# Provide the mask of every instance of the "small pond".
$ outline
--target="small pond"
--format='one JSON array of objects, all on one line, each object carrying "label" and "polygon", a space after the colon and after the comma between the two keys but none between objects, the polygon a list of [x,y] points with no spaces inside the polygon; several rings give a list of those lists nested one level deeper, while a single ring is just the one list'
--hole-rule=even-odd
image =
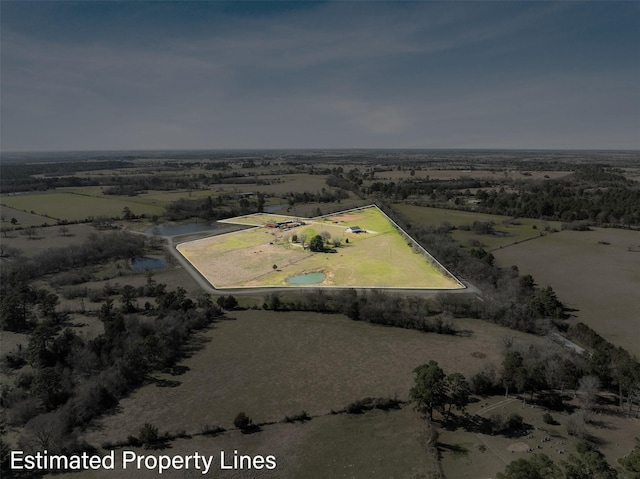
[{"label": "small pond", "polygon": [[200,223],[174,224],[163,223],[163,224],[158,225],[144,231],[147,234],[163,236],[172,236],[184,234],[194,233],[216,229],[218,227],[216,224]]},{"label": "small pond", "polygon": [[161,260],[156,258],[142,257],[134,258],[131,262],[131,269],[138,272],[162,269],[166,267],[166,264]]},{"label": "small pond", "polygon": [[310,284],[321,283],[324,279],[326,275],[322,272],[316,272],[295,276],[290,277],[286,279],[286,282],[293,284]]},{"label": "small pond", "polygon": [[269,205],[264,207],[263,209],[265,213],[273,213],[280,210],[289,204],[285,203],[281,203],[279,204]]}]

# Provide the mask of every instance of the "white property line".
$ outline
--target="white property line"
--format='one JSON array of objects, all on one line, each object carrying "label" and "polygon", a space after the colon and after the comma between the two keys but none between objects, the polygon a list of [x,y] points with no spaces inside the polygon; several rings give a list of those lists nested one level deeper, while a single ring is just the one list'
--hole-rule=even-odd
[{"label": "white property line", "polygon": [[436,259],[424,248],[410,235],[405,231],[392,219],[383,211],[376,205],[370,205],[373,207],[377,208],[392,224],[408,238],[429,258],[456,281],[461,288],[466,288],[466,286],[454,275],[447,269]]},{"label": "white property line", "polygon": [[[271,215],[280,217],[305,219],[310,221],[371,208],[375,208],[390,221],[392,225],[414,244],[425,255],[443,271],[456,281],[460,289],[468,288],[454,275],[438,261],[410,235],[376,205],[372,204],[316,217],[309,218],[297,216],[293,216],[268,213],[255,213],[238,217],[217,221],[222,223],[237,224],[251,226],[247,229],[260,228],[264,228],[264,225],[257,225],[253,223],[244,223],[240,221],[229,221],[261,215]],[[174,246],[177,252],[210,284],[217,290],[257,289],[282,288],[284,286],[244,286],[218,287],[194,264],[180,251],[180,246],[197,241],[205,240],[207,238],[202,238],[198,240],[193,240],[177,244]],[[440,290],[445,291],[454,289],[455,288],[433,287],[414,288],[398,287],[373,287],[369,286],[329,287],[318,286],[317,284],[310,284],[308,285],[297,285],[294,287],[323,289],[324,288],[368,289],[429,290]],[[248,230],[239,230],[214,236],[224,236],[241,233]]]}]

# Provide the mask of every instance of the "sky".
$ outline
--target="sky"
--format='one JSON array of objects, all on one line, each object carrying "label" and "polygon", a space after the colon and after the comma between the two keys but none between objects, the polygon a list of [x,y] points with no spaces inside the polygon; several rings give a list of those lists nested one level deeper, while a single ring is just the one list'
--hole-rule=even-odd
[{"label": "sky", "polygon": [[1,1],[0,147],[4,151],[172,149],[357,148],[548,149],[640,149],[640,2],[526,2],[334,1],[330,2],[84,1]]}]

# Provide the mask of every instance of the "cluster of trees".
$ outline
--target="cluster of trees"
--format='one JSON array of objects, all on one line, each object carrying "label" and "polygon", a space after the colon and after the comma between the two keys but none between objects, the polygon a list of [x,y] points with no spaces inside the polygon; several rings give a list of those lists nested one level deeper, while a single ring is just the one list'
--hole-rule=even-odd
[{"label": "cluster of trees", "polygon": [[534,394],[538,395],[537,399],[551,409],[560,410],[564,408],[562,393],[570,390],[580,398],[584,411],[588,412],[594,406],[595,396],[603,389],[618,392],[620,410],[631,416],[633,406],[640,398],[640,362],[620,348],[616,348],[606,363],[607,368],[603,368],[603,361],[594,354],[581,355],[567,351],[560,346],[554,347],[548,346],[543,348],[532,346],[522,349],[514,348],[512,338],[505,338],[505,352],[499,373],[489,367],[473,376],[470,380],[472,391],[481,395],[496,393],[502,388],[507,395],[514,392],[529,395],[530,400],[534,400]]},{"label": "cluster of trees", "polygon": [[67,247],[51,248],[30,258],[23,258],[4,264],[0,272],[0,328],[5,330],[18,331],[30,329],[34,323],[32,315],[33,308],[42,304],[43,298],[49,297],[44,293],[40,293],[31,286],[31,281],[46,274],[57,273],[72,269],[81,269],[88,266],[95,266],[108,260],[129,259],[142,255],[144,248],[144,238],[138,235],[134,235],[122,232],[102,235],[93,235],[84,243]]},{"label": "cluster of trees", "polygon": [[562,461],[560,466],[555,464],[548,456],[542,453],[534,453],[530,459],[523,458],[512,461],[506,468],[504,472],[497,474],[496,479],[618,479],[618,473],[607,462],[603,454],[590,443],[583,441],[577,445],[577,455],[570,454],[567,461]]},{"label": "cluster of trees", "polygon": [[332,293],[321,290],[309,290],[294,302],[285,302],[277,292],[267,295],[262,308],[278,311],[294,310],[344,314],[353,320],[382,325],[442,334],[456,334],[452,314],[439,312],[438,302],[419,296],[410,296],[404,297],[379,290],[359,291],[350,289]]},{"label": "cluster of trees", "polygon": [[282,198],[288,201],[289,205],[292,206],[295,204],[318,203],[329,203],[338,202],[349,197],[349,194],[344,190],[340,188],[329,190],[322,188],[321,191],[315,192],[316,193],[307,191],[303,192],[290,192],[282,195]]},{"label": "cluster of trees", "polygon": [[107,160],[94,162],[78,161],[54,162],[0,162],[0,192],[7,193],[26,191],[42,191],[59,187],[80,186],[94,186],[98,184],[97,180],[73,176],[74,173],[92,171],[104,169],[111,169],[128,168],[134,166],[130,162],[119,160]]},{"label": "cluster of trees", "polygon": [[51,452],[71,452],[84,448],[74,440],[77,429],[115,404],[122,396],[145,380],[151,370],[171,368],[185,353],[185,346],[193,332],[206,326],[223,313],[206,294],[193,301],[181,287],[169,292],[165,285],[151,281],[153,289],[146,292],[155,295],[155,307],[141,312],[135,302],[136,289],[130,286],[122,289],[118,306],[112,298],[106,298],[97,314],[104,326],[104,333],[91,340],[83,339],[65,325],[64,316],[56,312],[57,296],[50,293],[51,299],[38,315],[38,323],[29,335],[28,345],[3,356],[3,367],[18,371],[13,387],[4,387],[0,394],[0,404],[6,412],[9,425],[24,426],[19,445],[27,450],[47,449]]},{"label": "cluster of trees", "polygon": [[585,166],[580,168],[573,174],[565,178],[540,182],[524,182],[517,185],[517,192],[511,192],[501,189],[488,192],[481,190],[475,195],[480,202],[477,208],[481,211],[519,217],[545,218],[567,222],[586,220],[596,225],[635,226],[640,225],[640,214],[635,206],[640,203],[640,189],[637,182],[626,179],[621,171],[600,166]]},{"label": "cluster of trees", "polygon": [[448,405],[447,413],[454,406],[462,411],[468,403],[471,392],[470,387],[462,373],[452,373],[448,375],[441,368],[436,361],[432,360],[415,369],[415,384],[410,391],[410,397],[417,411],[433,419],[433,411],[436,410],[444,414]]},{"label": "cluster of trees", "polygon": [[558,320],[563,318],[563,306],[550,286],[539,287],[530,275],[520,276],[516,267],[508,268],[501,268],[495,265],[493,256],[480,247],[469,250],[462,249],[449,235],[450,227],[443,225],[438,227],[413,225],[387,205],[379,202],[378,206],[389,215],[422,246],[458,277],[469,280],[483,291],[483,302],[470,295],[444,294],[440,296],[440,308],[456,315],[486,319],[511,328],[529,332],[538,333],[549,328],[549,320]]}]

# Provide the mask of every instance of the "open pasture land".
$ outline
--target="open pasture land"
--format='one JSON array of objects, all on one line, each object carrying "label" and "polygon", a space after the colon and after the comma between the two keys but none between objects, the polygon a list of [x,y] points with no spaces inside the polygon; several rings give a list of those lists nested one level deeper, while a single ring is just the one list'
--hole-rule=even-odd
[{"label": "open pasture land", "polygon": [[[177,246],[178,251],[216,288],[301,286],[288,283],[289,278],[310,273],[322,273],[324,279],[309,286],[457,289],[463,287],[455,278],[442,272],[428,261],[426,257],[408,246],[407,241],[380,210],[374,207],[312,219],[303,219],[305,224],[287,229],[263,227],[186,242]],[[325,233],[334,239],[339,239],[343,242],[331,252],[311,252],[303,247],[301,241],[293,242],[293,235],[305,236],[308,243],[313,236]],[[278,215],[259,214],[246,217],[234,218],[227,221],[259,225],[295,219]],[[358,226],[365,231],[358,233],[345,232],[350,226]]]},{"label": "open pasture land", "polygon": [[[569,453],[576,455],[576,447],[580,439],[567,433],[567,428],[570,415],[567,411],[560,412],[550,411],[543,407],[528,405],[524,408],[522,398],[515,396],[507,398],[502,395],[485,398],[469,405],[465,410],[472,415],[478,415],[487,419],[496,414],[501,414],[504,418],[514,413],[522,416],[525,424],[531,426],[527,434],[519,437],[498,434],[492,435],[467,431],[463,428],[438,428],[442,465],[447,477],[473,479],[495,477],[497,473],[503,471],[507,464],[520,458],[529,459],[533,451],[545,454],[558,465],[567,460]],[[601,411],[587,427],[587,431],[611,465],[617,466],[620,458],[634,448],[639,420],[620,416],[617,411],[609,412],[607,407],[602,407]],[[544,423],[543,416],[546,412],[550,412],[557,424]],[[546,437],[550,438],[546,442],[542,439]],[[579,404],[574,400],[573,405]]]},{"label": "open pasture land", "polygon": [[402,204],[394,204],[393,207],[403,214],[413,224],[422,225],[437,226],[447,222],[456,227],[463,225],[472,225],[474,221],[493,222],[495,234],[478,234],[471,231],[456,229],[451,232],[453,238],[461,244],[467,246],[471,240],[476,240],[483,244],[486,250],[490,251],[527,240],[539,237],[543,234],[546,228],[559,230],[561,226],[560,222],[548,221],[526,218],[522,218],[512,221],[512,218],[506,216],[445,209]]},{"label": "open pasture land", "polygon": [[33,212],[40,215],[45,215],[57,220],[82,221],[90,217],[106,216],[112,218],[121,216],[124,207],[129,207],[135,214],[160,215],[164,213],[164,209],[158,206],[148,205],[138,203],[134,206],[132,201],[128,199],[79,195],[71,193],[59,193],[34,193],[6,196],[0,197],[0,202],[10,207],[21,210]]},{"label": "open pasture land", "polygon": [[[200,471],[193,471],[189,474],[179,470],[171,469],[164,472],[161,477],[170,479],[204,477],[212,477],[226,479],[308,479],[349,477],[355,479],[381,479],[423,477],[430,477],[437,465],[433,457],[427,454],[423,445],[426,434],[426,427],[409,405],[398,410],[369,412],[361,415],[331,415],[319,417],[304,423],[275,424],[266,426],[258,433],[244,434],[234,430],[215,436],[195,435],[190,438],[182,438],[172,441],[169,449],[157,451],[134,449],[139,454],[192,455],[196,450],[202,454],[215,455],[213,471],[203,477]],[[264,469],[259,471],[243,470],[239,471],[219,470],[219,453],[223,450],[228,457],[235,449],[241,454],[268,456],[275,455],[278,467],[272,471]],[[119,479],[119,463],[115,470],[84,471],[71,474],[58,474],[52,477],[63,479]],[[158,479],[158,473],[142,469],[135,474],[137,479]],[[160,431],[165,431],[162,425],[158,424]],[[116,451],[116,459],[120,454],[120,450]]]},{"label": "open pasture land", "polygon": [[99,420],[85,438],[98,447],[102,442],[123,440],[147,421],[170,431],[185,430],[189,433],[199,432],[205,423],[230,428],[236,414],[242,410],[256,422],[277,421],[305,410],[312,416],[328,414],[364,397],[396,397],[405,401],[414,382],[414,368],[434,358],[447,373],[459,371],[468,376],[480,371],[486,362],[500,363],[504,337],[513,336],[518,341],[532,341],[537,345],[546,340],[478,320],[456,320],[455,327],[468,332],[465,336],[427,334],[412,330],[385,327],[350,320],[343,315],[325,315],[317,313],[280,312],[248,310],[233,313],[234,321],[222,321],[198,337],[203,347],[181,363],[187,372],[177,376],[162,372],[155,375],[158,380],[175,386],[162,388],[151,382],[120,401],[118,412]]},{"label": "open pasture land", "polygon": [[130,208],[134,211],[137,204],[164,207],[174,201],[182,199],[194,199],[205,198],[209,196],[214,198],[219,194],[215,191],[210,189],[178,189],[169,191],[161,190],[148,190],[135,196],[123,195],[104,195],[103,191],[104,187],[94,186],[89,186],[85,187],[70,187],[58,188],[57,191],[72,193],[105,199],[116,200],[121,200],[129,203]]},{"label": "open pasture land", "polygon": [[[0,227],[3,231],[13,229],[17,227],[23,227],[41,226],[45,224],[55,224],[56,220],[41,215],[29,213],[18,209],[7,206],[2,203],[3,198],[0,198],[0,212],[4,218]],[[14,217],[17,222],[13,225],[11,221]]]},{"label": "open pasture land", "polygon": [[[96,229],[88,224],[73,224],[73,225],[42,227],[44,228],[36,228],[31,240],[23,235],[24,231],[8,231],[0,239],[0,243],[4,246],[9,246],[20,250],[21,254],[27,257],[31,257],[44,252],[49,248],[64,247],[81,244],[89,240],[91,235],[99,233]],[[60,231],[62,227],[65,231]]]},{"label": "open pasture land", "polygon": [[[326,180],[326,175],[313,175],[302,173],[291,173],[293,174],[260,176],[253,178],[254,181],[246,183],[224,183],[212,185],[216,190],[226,194],[255,192],[259,191],[267,195],[274,196],[282,196],[290,192],[302,192],[307,191],[315,193],[327,187]],[[245,180],[249,181],[253,177],[249,177]]]},{"label": "open pasture land", "polygon": [[551,285],[559,298],[567,307],[577,309],[572,314],[615,345],[623,347],[633,354],[640,356],[640,345],[637,338],[640,327],[640,233],[634,231],[598,228],[590,232],[564,231],[537,240],[508,247],[494,252],[497,262],[502,266],[517,265],[522,274],[531,274],[539,285]]},{"label": "open pasture land", "polygon": [[514,170],[502,171],[493,170],[437,169],[432,169],[414,170],[413,176],[410,169],[408,167],[402,170],[381,171],[376,173],[373,181],[393,181],[417,179],[424,180],[429,179],[446,180],[469,179],[487,180],[494,181],[497,179],[554,179],[563,177],[572,173],[569,171],[518,171]]}]

